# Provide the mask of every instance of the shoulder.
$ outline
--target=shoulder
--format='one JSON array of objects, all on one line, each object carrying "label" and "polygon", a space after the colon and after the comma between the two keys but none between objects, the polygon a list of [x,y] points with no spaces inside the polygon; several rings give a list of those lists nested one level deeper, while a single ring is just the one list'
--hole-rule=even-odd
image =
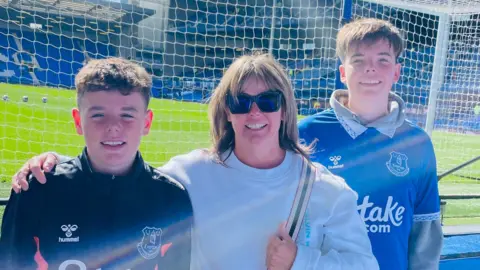
[{"label": "shoulder", "polygon": [[[332,173],[326,167],[321,164],[317,162],[312,162],[310,163],[315,170],[315,180],[313,188],[315,190],[311,193],[313,194],[317,192],[323,196],[336,197],[340,193],[346,190],[351,190],[343,178]],[[303,163],[303,159],[299,153],[294,156],[297,158],[297,166],[298,170],[301,170]],[[298,174],[300,171],[294,171],[293,174]]]},{"label": "shoulder", "polygon": [[174,177],[163,172],[149,165],[148,163],[144,162],[144,169],[138,176],[137,183],[131,187],[137,190],[132,196],[136,196],[136,200],[142,205],[142,207],[153,213],[157,213],[155,219],[159,222],[167,218],[172,220],[169,221],[181,222],[179,218],[183,219],[193,215],[192,205],[190,195],[184,185]]},{"label": "shoulder", "polygon": [[327,206],[327,208],[332,208],[340,202],[346,199],[349,200],[356,201],[358,197],[357,193],[351,189],[342,177],[335,175],[329,171],[326,167],[318,163],[314,162],[313,164],[316,169],[316,177],[312,193],[312,199],[322,205]]},{"label": "shoulder", "polygon": [[174,163],[178,165],[189,166],[193,166],[203,164],[210,162],[213,158],[212,154],[210,153],[208,149],[197,149],[188,153],[176,156],[171,159],[168,163]]},{"label": "shoulder", "polygon": [[153,167],[149,165],[147,165],[148,169],[148,178],[152,180],[153,180],[153,184],[161,185],[165,185],[175,189],[185,190],[185,189],[184,185],[173,177],[160,170]]},{"label": "shoulder", "polygon": [[314,127],[319,127],[324,125],[333,124],[337,124],[338,120],[335,113],[332,109],[328,109],[321,112],[307,117],[299,121],[299,128],[302,129],[306,129]]},{"label": "shoulder", "polygon": [[[422,149],[422,151],[429,150],[429,151],[433,151],[433,144],[431,139],[429,135],[421,128],[410,121],[409,120],[405,120],[403,124],[399,129],[400,133],[399,139],[403,141],[409,141],[410,142],[415,144],[415,147],[420,146],[422,147],[417,149]],[[405,136],[409,138],[406,140]]]},{"label": "shoulder", "polygon": [[151,190],[159,190],[162,198],[160,198],[157,196],[152,197],[153,201],[158,201],[167,202],[172,209],[191,209],[187,211],[192,211],[190,195],[185,186],[182,182],[176,179],[176,178],[150,166],[149,167],[150,173],[149,180],[152,180],[148,186],[147,184],[147,188]]},{"label": "shoulder", "polygon": [[425,130],[421,128],[409,120],[405,120],[401,128],[406,130],[417,135],[425,137],[429,137]]},{"label": "shoulder", "polygon": [[213,155],[209,151],[208,149],[197,149],[188,153],[176,156],[170,159],[165,165],[161,167],[161,171],[165,171],[167,169],[171,169],[180,168],[185,170],[188,169],[197,168],[211,163],[214,159]]},{"label": "shoulder", "polygon": [[48,174],[47,172],[45,176],[54,178],[57,177],[62,177],[73,178],[74,175],[80,173],[81,171],[78,165],[80,162],[78,158],[71,158],[60,163],[53,167],[53,168]]},{"label": "shoulder", "polygon": [[171,159],[165,164],[157,169],[160,172],[170,176],[179,181],[183,184],[186,185],[190,184],[190,177],[195,174],[200,175],[205,171],[211,168],[211,167],[215,162],[213,155],[206,149],[198,149],[190,152],[189,153],[176,156]]},{"label": "shoulder", "polygon": [[63,186],[69,183],[64,180],[73,180],[82,173],[79,168],[78,163],[79,162],[77,158],[71,158],[60,163],[54,166],[49,172],[45,172],[45,176],[48,181],[44,184],[39,183],[33,175],[29,175],[29,191],[33,192],[37,192],[37,190],[43,190],[49,187],[55,186],[58,183]]},{"label": "shoulder", "polygon": [[326,110],[301,120],[299,123],[299,136],[301,140],[305,140],[307,144],[317,140],[315,145],[318,146],[318,143],[328,142],[333,137],[332,134],[336,134],[340,132],[343,132],[343,128],[336,116],[335,112],[331,109]]},{"label": "shoulder", "polygon": [[329,170],[326,167],[319,163],[315,162],[313,162],[314,167],[315,165],[316,171],[316,185],[329,190],[329,191],[336,192],[341,192],[346,189],[350,189],[349,188],[345,181],[342,177],[335,175]]}]

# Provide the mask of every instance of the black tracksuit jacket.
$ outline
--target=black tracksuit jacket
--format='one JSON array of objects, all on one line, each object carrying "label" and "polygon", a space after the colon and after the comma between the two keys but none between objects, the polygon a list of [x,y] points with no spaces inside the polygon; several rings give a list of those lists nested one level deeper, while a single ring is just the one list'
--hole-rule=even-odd
[{"label": "black tracksuit jacket", "polygon": [[0,269],[48,269],[58,269],[62,270],[75,269],[106,269],[133,270],[142,269],[157,270],[168,269],[189,270],[191,255],[191,234],[193,223],[193,211],[189,196],[183,185],[146,164],[138,152],[132,169],[128,175],[122,176],[105,175],[93,172],[88,159],[87,151],[85,149],[80,156],[57,165],[47,176],[47,183],[42,185],[35,179],[30,180],[30,189],[19,194],[12,193],[4,214],[0,242]]}]

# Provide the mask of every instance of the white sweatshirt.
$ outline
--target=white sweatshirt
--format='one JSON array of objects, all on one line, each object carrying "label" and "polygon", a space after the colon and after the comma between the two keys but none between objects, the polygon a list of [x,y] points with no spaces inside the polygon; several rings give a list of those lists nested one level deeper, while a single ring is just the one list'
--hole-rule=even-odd
[{"label": "white sweatshirt", "polygon": [[[192,270],[256,270],[265,269],[266,251],[269,237],[275,234],[280,223],[287,220],[296,191],[303,161],[299,155],[288,151],[284,160],[278,167],[266,170],[249,167],[238,160],[233,152],[226,161],[227,166],[217,163],[206,150],[196,150],[184,155],[175,157],[159,169],[185,184],[192,201],[195,218],[195,225]],[[365,226],[357,211],[356,194],[345,183],[342,179],[331,174],[326,168],[319,164],[314,164],[318,167],[316,180],[302,227],[297,240],[298,251],[292,270],[319,269],[337,269],[374,270],[379,268],[373,255]]]}]

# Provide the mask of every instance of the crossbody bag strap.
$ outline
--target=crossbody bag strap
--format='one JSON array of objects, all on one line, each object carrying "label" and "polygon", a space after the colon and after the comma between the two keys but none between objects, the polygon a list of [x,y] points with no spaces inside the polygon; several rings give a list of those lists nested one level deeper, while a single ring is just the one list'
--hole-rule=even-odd
[{"label": "crossbody bag strap", "polygon": [[307,158],[302,157],[302,168],[300,178],[295,197],[286,226],[288,232],[294,241],[297,239],[310,197],[312,190],[313,185],[316,175],[316,169],[313,164],[306,159]]}]

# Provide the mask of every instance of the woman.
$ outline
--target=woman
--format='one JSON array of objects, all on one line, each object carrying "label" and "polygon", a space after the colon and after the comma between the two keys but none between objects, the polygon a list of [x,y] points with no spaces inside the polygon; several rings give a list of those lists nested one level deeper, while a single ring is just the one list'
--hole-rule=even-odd
[{"label": "woman", "polygon": [[[288,218],[298,184],[304,158],[308,157],[308,148],[299,144],[298,139],[296,102],[289,79],[281,65],[268,55],[261,54],[241,57],[232,63],[213,94],[209,106],[209,114],[212,143],[211,150],[197,150],[173,158],[159,169],[185,184],[191,196],[196,222],[194,256],[198,269],[339,269],[379,269],[373,254],[365,227],[356,210],[356,194],[339,178],[333,175],[322,165],[316,164],[315,181],[305,216],[297,240],[293,240],[285,230],[284,223]],[[13,183],[16,189],[28,187],[24,179]],[[45,154],[31,161],[32,166],[46,160]],[[28,164],[21,172],[28,171]]]}]

